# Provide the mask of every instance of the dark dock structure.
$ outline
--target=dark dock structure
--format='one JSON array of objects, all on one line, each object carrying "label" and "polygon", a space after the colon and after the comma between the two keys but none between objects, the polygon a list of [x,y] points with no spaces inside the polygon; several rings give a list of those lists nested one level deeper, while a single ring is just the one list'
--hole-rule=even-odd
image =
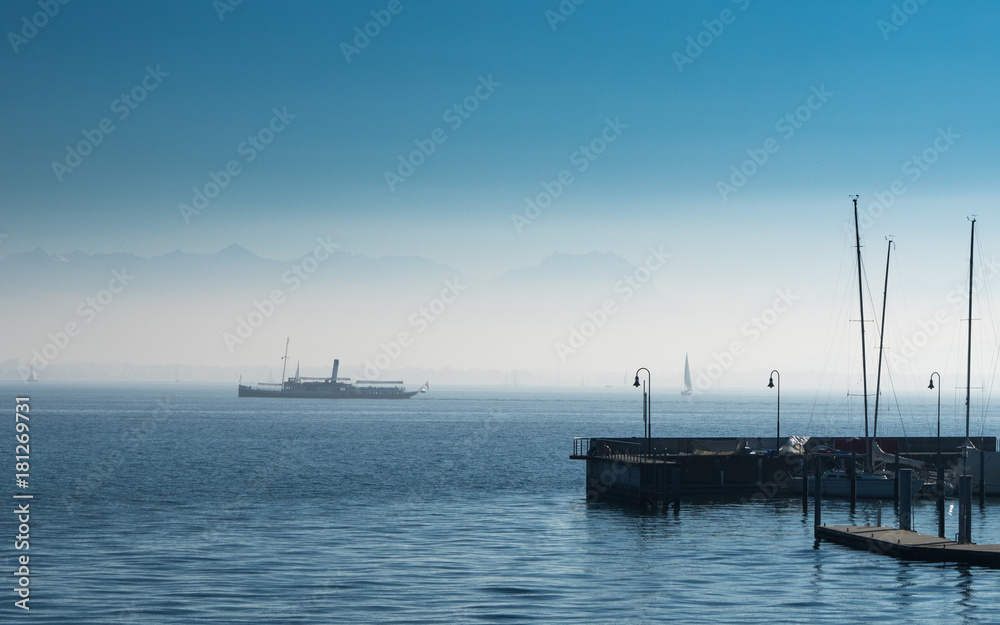
[{"label": "dark dock structure", "polygon": [[[609,500],[632,504],[677,503],[682,497],[722,495],[753,499],[800,495],[800,491],[788,487],[793,478],[811,474],[816,465],[825,466],[832,458],[813,452],[822,448],[862,458],[865,448],[863,439],[843,437],[802,437],[803,442],[790,447],[787,438],[779,441],[774,437],[753,437],[587,438],[574,438],[571,459],[586,461],[586,491],[588,501]],[[913,460],[934,461],[939,440],[935,437],[881,437],[878,444],[884,453]],[[964,437],[940,438],[944,461],[954,463],[960,458]],[[979,449],[994,451],[998,447],[995,437],[972,437],[971,442]]]}]

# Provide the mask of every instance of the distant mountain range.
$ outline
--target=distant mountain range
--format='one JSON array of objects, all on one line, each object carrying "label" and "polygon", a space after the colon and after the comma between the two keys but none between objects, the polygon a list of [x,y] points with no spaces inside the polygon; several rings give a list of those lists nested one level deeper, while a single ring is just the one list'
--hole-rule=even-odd
[{"label": "distant mountain range", "polygon": [[[12,370],[34,360],[43,380],[72,365],[79,379],[81,363],[130,363],[171,379],[176,367],[209,367],[227,375],[254,367],[280,366],[286,336],[291,338],[290,357],[314,367],[326,367],[338,356],[347,375],[362,375],[366,364],[382,363],[389,370],[545,370],[566,365],[554,348],[608,298],[619,298],[613,286],[637,268],[616,253],[552,254],[534,266],[512,269],[488,281],[480,281],[450,267],[418,256],[372,257],[333,249],[329,241],[318,238],[311,253],[288,261],[263,258],[235,244],[210,255],[177,251],[145,259],[132,254],[48,253],[41,248],[0,258],[0,290],[22,305],[7,305],[0,313],[5,332],[0,335],[0,377],[15,377]],[[405,333],[409,344],[394,348]],[[214,376],[204,372],[192,377],[208,380]],[[645,307],[628,304],[632,315]],[[649,298],[656,291],[652,285],[642,295]],[[602,341],[613,333],[602,328]]]}]

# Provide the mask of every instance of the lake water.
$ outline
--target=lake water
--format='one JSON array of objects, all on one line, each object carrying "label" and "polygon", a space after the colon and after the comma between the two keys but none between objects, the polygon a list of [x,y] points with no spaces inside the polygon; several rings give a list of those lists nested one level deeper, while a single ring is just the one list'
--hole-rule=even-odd
[{"label": "lake water", "polygon": [[[679,515],[585,502],[582,462],[569,460],[573,436],[639,436],[642,431],[640,401],[636,389],[538,391],[519,389],[436,389],[407,401],[237,399],[235,386],[66,384],[0,385],[0,402],[7,404],[0,456],[10,499],[14,488],[14,396],[31,396],[31,471],[31,540],[30,615],[14,607],[15,592],[5,590],[0,621],[42,623],[471,623],[830,622],[998,622],[1000,571],[962,566],[903,562],[812,540],[812,513],[803,516],[800,500],[684,502]],[[653,397],[653,436],[774,435],[774,395],[764,388],[760,393]],[[860,413],[845,401],[782,396],[783,434],[859,434]],[[934,399],[918,398],[913,418],[886,417],[884,434],[930,435]],[[1000,506],[991,503],[983,510],[974,505],[973,536],[977,542],[1000,542]],[[875,503],[861,503],[853,517],[844,503],[829,501],[823,511],[826,523],[875,523]],[[15,514],[0,515],[7,589],[16,585]],[[933,504],[916,504],[916,530],[934,534]],[[944,433],[959,434],[962,427],[949,412]],[[948,534],[957,532],[957,512],[949,512]],[[885,506],[884,522],[896,522],[890,506]]]}]

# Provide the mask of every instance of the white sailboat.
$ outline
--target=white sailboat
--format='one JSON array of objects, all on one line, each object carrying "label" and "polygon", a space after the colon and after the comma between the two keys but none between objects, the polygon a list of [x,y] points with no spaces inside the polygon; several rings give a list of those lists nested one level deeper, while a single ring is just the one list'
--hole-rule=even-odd
[{"label": "white sailboat", "polygon": [[37,382],[38,378],[35,370],[33,365],[31,365],[28,376],[26,380],[28,382]]},{"label": "white sailboat", "polygon": [[689,396],[693,393],[693,388],[692,384],[689,363],[688,356],[686,353],[685,357],[684,376],[684,387],[681,393],[684,396]]}]

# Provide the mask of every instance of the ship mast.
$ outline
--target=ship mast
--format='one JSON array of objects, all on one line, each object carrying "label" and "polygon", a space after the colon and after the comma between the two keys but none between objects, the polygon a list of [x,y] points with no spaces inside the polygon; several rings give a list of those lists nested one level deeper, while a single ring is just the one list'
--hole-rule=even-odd
[{"label": "ship mast", "polygon": [[285,371],[286,369],[288,349],[290,338],[286,337],[286,347],[284,355],[282,359],[283,361],[283,365],[281,382],[283,388],[285,381]]},{"label": "ship mast", "polygon": [[857,264],[858,270],[859,302],[861,330],[862,369],[863,381],[864,419],[866,448],[865,465],[867,473],[871,471],[871,454],[870,441],[868,437],[869,426],[868,419],[867,384],[866,359],[864,326],[862,266],[859,228],[857,204],[858,195],[852,196],[854,208],[854,212],[856,231]]},{"label": "ship mast", "polygon": [[888,243],[885,280],[884,286],[883,303],[880,334],[880,343],[876,385],[876,394],[872,432],[872,452],[877,448],[877,421],[880,396],[880,383],[884,344],[884,335],[886,310],[889,262],[893,243],[892,239],[887,237]]},{"label": "ship mast", "polygon": [[971,219],[972,224],[970,241],[969,286],[968,338],[967,365],[966,424],[965,422],[966,443],[966,454],[970,439],[970,406],[971,384],[971,343],[973,304],[972,298],[973,292],[973,259],[974,247],[975,215]]}]

